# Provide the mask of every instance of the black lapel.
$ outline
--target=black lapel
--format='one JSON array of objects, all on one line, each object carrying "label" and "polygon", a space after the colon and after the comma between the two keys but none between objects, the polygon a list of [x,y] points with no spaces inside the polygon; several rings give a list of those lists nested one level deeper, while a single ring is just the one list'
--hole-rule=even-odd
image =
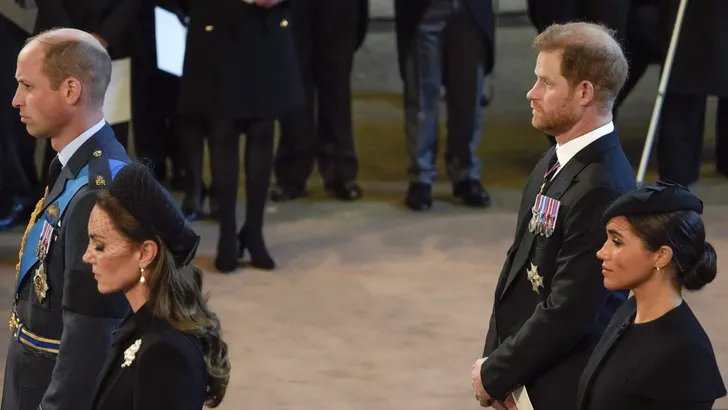
[{"label": "black lapel", "polygon": [[113,332],[111,346],[110,350],[104,365],[99,375],[98,382],[93,397],[94,406],[108,380],[109,375],[113,373],[112,368],[117,362],[119,357],[123,357],[123,351],[127,345],[127,341],[136,335],[142,334],[144,330],[152,320],[153,316],[146,303],[135,313],[130,310],[123,320],[121,326]]},{"label": "black lapel", "polygon": [[[544,194],[557,200],[561,199],[566,191],[578,181],[578,175],[588,164],[597,160],[608,150],[618,145],[619,141],[617,133],[613,132],[603,136],[585,147],[574,156],[544,188]],[[533,203],[540,187],[539,183],[532,197],[528,210],[519,222],[519,230],[522,234],[522,241],[514,258],[504,287],[501,293],[501,298],[504,294],[528,261],[536,235],[530,232],[525,228],[521,231],[521,224],[527,223],[531,216],[530,207]],[[538,164],[542,167],[541,176],[544,172],[548,162],[543,160],[546,164]],[[538,178],[538,173],[533,176]]]},{"label": "black lapel", "polygon": [[[539,159],[527,181],[519,208],[517,220],[516,231],[514,237],[514,245],[521,237],[521,246],[524,237],[527,233],[527,228],[531,215],[531,207],[543,181],[543,176],[545,173],[548,165],[549,159],[554,151],[555,147],[550,147]],[[511,271],[513,256],[509,256],[505,264],[498,281],[496,291],[501,290],[501,296],[505,288],[504,283],[508,282],[506,274]],[[496,303],[501,299],[497,298]]]},{"label": "black lapel", "polygon": [[103,149],[109,142],[115,138],[111,127],[106,123],[103,127],[79,147],[62,170],[57,180],[52,188],[50,188],[49,192],[45,199],[41,213],[63,193],[67,180],[75,178],[93,155],[95,151]]},{"label": "black lapel", "polygon": [[620,317],[618,321],[606,329],[601,339],[595,349],[594,349],[590,358],[582,373],[578,387],[578,409],[582,409],[586,408],[586,402],[587,398],[586,394],[591,387],[594,375],[603,362],[614,345],[622,335],[624,331],[631,322],[633,316],[636,311],[636,305],[633,297],[624,302],[632,307],[625,306],[623,313],[620,310]]}]

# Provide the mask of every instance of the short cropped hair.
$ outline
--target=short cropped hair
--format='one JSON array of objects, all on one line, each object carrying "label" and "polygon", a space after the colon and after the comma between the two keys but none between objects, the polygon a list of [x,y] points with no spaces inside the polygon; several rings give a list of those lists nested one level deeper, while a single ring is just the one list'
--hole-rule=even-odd
[{"label": "short cropped hair", "polygon": [[73,77],[79,80],[88,94],[89,103],[93,105],[102,106],[106,92],[110,82],[112,67],[112,61],[106,50],[98,44],[78,38],[63,38],[55,35],[56,30],[48,30],[28,39],[25,44],[35,41],[44,46],[43,71],[49,80],[51,89],[57,90],[62,82],[68,78]]},{"label": "short cropped hair", "polygon": [[604,111],[611,111],[613,105],[629,74],[628,63],[621,47],[615,36],[616,32],[602,25],[584,22],[576,22],[564,24],[553,24],[535,38],[533,46],[538,52],[562,52],[561,73],[573,87],[585,80],[591,82],[595,89],[595,99],[601,104]]}]

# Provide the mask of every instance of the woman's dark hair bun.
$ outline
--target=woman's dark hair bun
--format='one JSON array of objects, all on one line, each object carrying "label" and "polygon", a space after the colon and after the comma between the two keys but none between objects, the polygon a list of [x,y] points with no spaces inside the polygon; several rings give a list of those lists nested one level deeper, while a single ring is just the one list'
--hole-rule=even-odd
[{"label": "woman's dark hair bun", "polygon": [[709,242],[705,241],[703,254],[700,260],[698,261],[693,269],[682,276],[679,279],[683,287],[688,290],[695,291],[702,289],[706,285],[715,279],[717,272],[717,257],[716,252],[712,245]]}]

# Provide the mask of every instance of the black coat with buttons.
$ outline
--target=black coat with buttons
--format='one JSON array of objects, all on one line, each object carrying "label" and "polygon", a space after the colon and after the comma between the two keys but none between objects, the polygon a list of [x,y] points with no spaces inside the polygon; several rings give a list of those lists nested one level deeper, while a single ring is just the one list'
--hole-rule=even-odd
[{"label": "black coat with buttons", "polygon": [[303,103],[303,92],[301,82],[288,13],[288,2],[296,0],[285,0],[277,6],[267,9],[239,0],[186,0],[189,19],[185,58],[180,88],[179,107],[181,115],[220,119],[225,118],[246,119],[263,118],[276,119],[282,114],[296,108]]},{"label": "black coat with buttons", "polygon": [[207,373],[200,340],[173,328],[167,321],[154,317],[148,306],[144,305],[136,313],[128,315],[119,329],[114,332],[111,351],[103,370],[94,396],[92,410],[154,410],[163,409],[186,410],[199,410],[203,408],[206,392],[206,377]]}]

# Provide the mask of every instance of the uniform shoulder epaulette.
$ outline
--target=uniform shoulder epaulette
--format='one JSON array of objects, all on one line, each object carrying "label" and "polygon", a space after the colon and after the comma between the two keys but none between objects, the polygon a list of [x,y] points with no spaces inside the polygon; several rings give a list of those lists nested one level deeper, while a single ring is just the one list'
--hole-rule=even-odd
[{"label": "uniform shoulder epaulette", "polygon": [[127,163],[121,160],[110,158],[109,154],[103,150],[98,150],[93,152],[92,156],[88,162],[89,171],[88,175],[89,179],[89,189],[93,190],[106,189],[121,168],[125,166]]}]

